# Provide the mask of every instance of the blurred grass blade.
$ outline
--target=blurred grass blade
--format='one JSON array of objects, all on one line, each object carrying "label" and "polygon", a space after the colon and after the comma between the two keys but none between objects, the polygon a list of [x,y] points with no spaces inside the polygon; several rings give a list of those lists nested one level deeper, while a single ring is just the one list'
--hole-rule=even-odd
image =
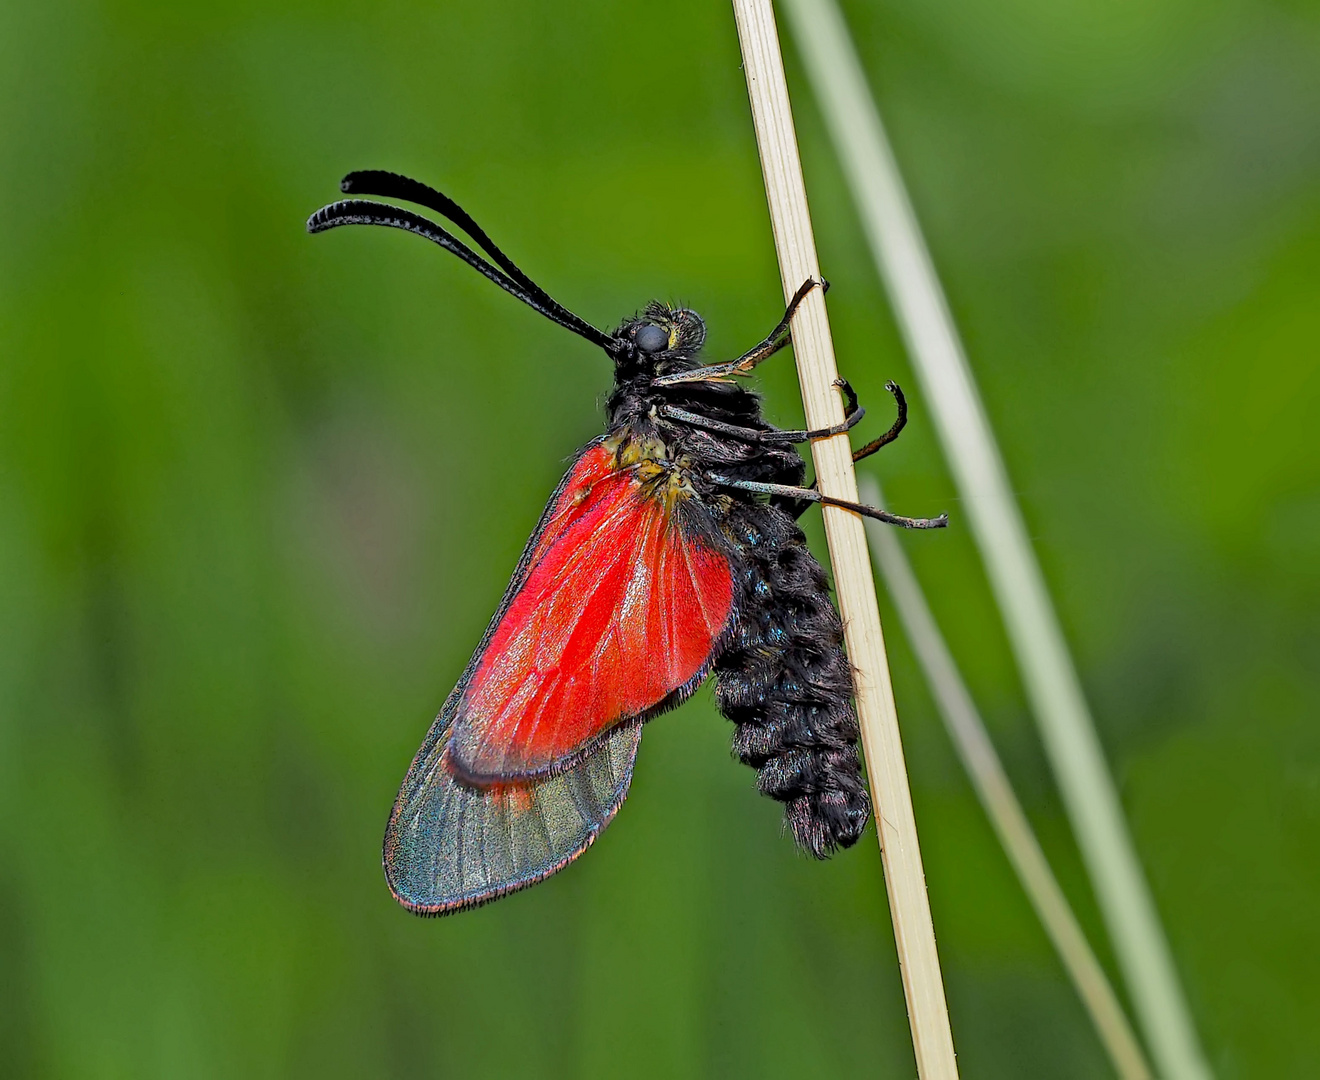
[{"label": "blurred grass blade", "polygon": [[[1152,1073],[1125,1013],[1051,870],[929,608],[894,529],[870,519],[866,523],[872,557],[897,608],[914,651],[926,677],[944,723],[990,821],[1013,866],[1026,893],[1071,978],[1118,1073],[1125,1080],[1150,1080]],[[879,484],[872,477],[858,477],[862,502],[883,507]]]},{"label": "blurred grass blade", "polygon": [[1167,943],[1125,823],[1079,681],[1007,479],[1000,456],[862,70],[841,15],[833,0],[782,0],[786,12],[931,411],[1002,614],[1043,741],[1144,1032],[1160,1073],[1168,1080],[1200,1080],[1210,1075],[1185,1003]]}]

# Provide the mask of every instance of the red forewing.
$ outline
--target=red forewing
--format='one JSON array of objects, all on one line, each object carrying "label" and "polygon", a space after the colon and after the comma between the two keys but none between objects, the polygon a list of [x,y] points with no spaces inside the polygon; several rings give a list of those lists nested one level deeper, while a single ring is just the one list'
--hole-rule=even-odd
[{"label": "red forewing", "polygon": [[703,677],[733,609],[733,580],[728,559],[698,532],[681,527],[672,499],[662,498],[641,481],[636,469],[616,468],[613,450],[599,442],[579,456],[529,547],[522,574],[472,668],[458,704],[449,745],[450,766],[472,784],[549,775],[574,760],[596,740],[625,720],[642,717],[678,699]]}]

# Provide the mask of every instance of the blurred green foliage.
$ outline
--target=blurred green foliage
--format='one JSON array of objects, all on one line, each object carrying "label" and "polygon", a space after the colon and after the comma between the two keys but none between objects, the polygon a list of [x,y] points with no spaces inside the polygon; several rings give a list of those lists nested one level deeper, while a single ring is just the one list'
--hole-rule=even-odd
[{"label": "blurred green foliage", "polygon": [[[913,1075],[911,1051],[874,840],[820,867],[796,856],[748,770],[733,764],[708,692],[648,730],[629,804],[595,849],[551,882],[478,912],[426,923],[393,906],[377,866],[384,818],[409,759],[484,627],[565,457],[600,428],[605,359],[417,238],[365,229],[307,238],[302,223],[352,167],[394,167],[451,191],[554,296],[604,326],[654,297],[687,301],[708,317],[712,355],[727,357],[765,332],[782,307],[731,16],[725,4],[226,3],[12,2],[0,6],[0,1010],[0,1072],[13,1077],[758,1076]],[[855,1],[847,6],[1080,665],[1204,1042],[1221,1078],[1320,1074],[1320,441],[1320,10],[1299,0]],[[964,1077],[1109,1076],[1095,1037],[961,775],[894,621],[892,661]],[[876,463],[897,508],[953,515],[949,533],[904,538],[1052,858],[1112,971],[1102,931],[921,399],[908,434]],[[887,377],[916,389],[791,47],[790,71],[842,367],[884,424]],[[790,364],[762,368],[769,414],[787,424],[801,419]]]}]

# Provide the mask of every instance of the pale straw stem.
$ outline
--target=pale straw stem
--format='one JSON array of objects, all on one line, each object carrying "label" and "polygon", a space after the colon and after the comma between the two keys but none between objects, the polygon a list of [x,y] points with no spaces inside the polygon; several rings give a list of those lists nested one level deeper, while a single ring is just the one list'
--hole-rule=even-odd
[{"label": "pale straw stem", "polygon": [[923,390],[1004,620],[1024,684],[1138,1017],[1160,1073],[1168,1080],[1202,1080],[1210,1076],[1182,992],[1165,935],[1137,858],[1081,687],[1009,484],[1001,458],[862,69],[839,10],[833,0],[784,0],[804,61]]},{"label": "pale straw stem", "polygon": [[[824,507],[824,522],[850,662],[854,667],[857,710],[872,793],[887,890],[919,1075],[925,1080],[945,1080],[958,1074],[892,691],[863,523],[857,514],[834,507]],[[733,4],[785,298],[792,296],[803,282],[820,276],[771,0],[734,0]],[[845,415],[835,383],[837,372],[822,289],[811,291],[792,320],[792,334],[807,424],[814,428],[840,423]],[[857,491],[848,438],[842,435],[814,442],[812,452],[822,493],[855,502]]]}]

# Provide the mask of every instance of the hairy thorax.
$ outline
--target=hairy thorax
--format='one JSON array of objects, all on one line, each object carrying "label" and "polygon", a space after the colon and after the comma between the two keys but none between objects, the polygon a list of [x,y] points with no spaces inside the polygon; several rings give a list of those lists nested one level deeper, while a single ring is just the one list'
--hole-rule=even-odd
[{"label": "hairy thorax", "polygon": [[660,501],[671,514],[683,502],[698,495],[693,482],[697,474],[695,463],[688,457],[654,434],[641,434],[628,426],[605,438],[604,444],[613,454],[614,469],[623,472],[630,472],[646,496]]}]

